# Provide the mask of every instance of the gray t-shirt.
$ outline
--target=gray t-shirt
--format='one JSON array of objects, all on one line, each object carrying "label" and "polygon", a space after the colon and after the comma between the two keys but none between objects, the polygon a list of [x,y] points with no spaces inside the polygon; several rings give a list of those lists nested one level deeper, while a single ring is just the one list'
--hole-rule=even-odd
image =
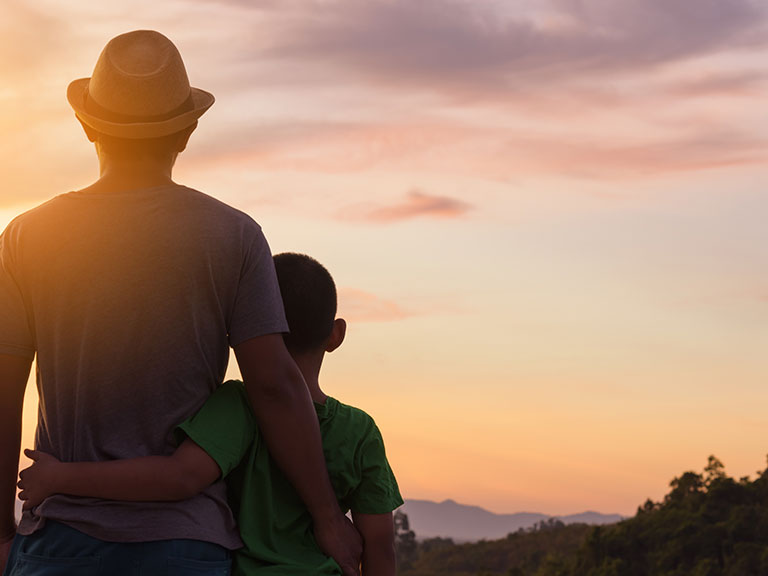
[{"label": "gray t-shirt", "polygon": [[[0,353],[33,357],[37,353],[37,386],[41,398],[35,447],[64,461],[97,461],[173,453],[175,448],[173,429],[196,412],[224,379],[230,348],[256,336],[288,331],[269,248],[259,226],[249,216],[195,190],[175,185],[143,190],[104,194],[75,192],[61,195],[13,220],[0,237]],[[227,501],[223,482],[217,482],[196,497],[177,503],[130,503],[55,495],[23,517],[18,532],[28,534],[41,527],[45,519],[57,520],[100,539],[126,542],[186,538],[214,542],[233,549],[241,544]]]}]

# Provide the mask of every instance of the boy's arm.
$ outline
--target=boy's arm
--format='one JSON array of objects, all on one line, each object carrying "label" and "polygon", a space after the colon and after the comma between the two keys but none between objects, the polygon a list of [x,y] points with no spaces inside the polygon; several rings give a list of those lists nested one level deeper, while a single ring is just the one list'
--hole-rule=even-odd
[{"label": "boy's arm", "polygon": [[393,517],[392,513],[380,514],[367,514],[357,513],[353,511],[352,516],[354,524],[362,536],[363,542],[363,552],[361,564],[361,569],[362,576],[395,576],[396,572],[395,538]]},{"label": "boy's arm", "polygon": [[346,517],[342,514],[328,475],[322,448],[318,419],[303,377],[285,347],[281,334],[270,334],[247,340],[235,347],[235,353],[253,411],[270,454],[301,498],[313,518],[315,538],[321,549],[336,560],[345,575],[357,575],[361,548],[360,536]]},{"label": "boy's arm", "polygon": [[48,496],[58,493],[79,496],[128,501],[173,501],[187,499],[197,494],[220,477],[221,473],[217,462],[192,440],[186,439],[171,456],[152,456],[112,461],[65,463],[48,454],[25,449],[25,454],[33,460],[33,465],[19,473],[20,498],[23,502],[23,508],[28,509],[41,503]]}]

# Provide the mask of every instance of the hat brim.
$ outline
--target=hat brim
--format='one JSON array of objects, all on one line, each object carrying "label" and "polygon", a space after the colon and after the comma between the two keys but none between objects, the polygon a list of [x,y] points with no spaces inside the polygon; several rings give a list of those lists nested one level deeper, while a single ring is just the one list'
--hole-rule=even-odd
[{"label": "hat brim", "polygon": [[183,130],[199,119],[215,101],[214,96],[208,92],[197,88],[190,88],[193,108],[169,119],[155,122],[142,122],[120,123],[106,120],[86,111],[86,99],[90,78],[81,78],[70,83],[67,92],[67,99],[81,121],[98,132],[112,136],[130,139],[141,139],[162,137]]}]

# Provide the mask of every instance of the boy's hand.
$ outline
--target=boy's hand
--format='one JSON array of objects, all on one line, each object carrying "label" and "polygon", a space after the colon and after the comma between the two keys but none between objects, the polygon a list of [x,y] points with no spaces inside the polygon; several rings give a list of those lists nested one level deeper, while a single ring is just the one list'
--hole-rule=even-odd
[{"label": "boy's hand", "polygon": [[27,510],[39,505],[43,500],[54,493],[54,481],[60,461],[52,455],[38,451],[25,449],[24,454],[33,461],[32,465],[19,473],[20,480],[17,485],[21,490],[18,497],[23,503],[22,509]]}]

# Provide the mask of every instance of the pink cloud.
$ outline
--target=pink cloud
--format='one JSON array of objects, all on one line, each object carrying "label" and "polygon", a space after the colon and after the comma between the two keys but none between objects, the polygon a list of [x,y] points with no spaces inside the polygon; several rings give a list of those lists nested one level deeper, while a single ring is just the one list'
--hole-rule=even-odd
[{"label": "pink cloud", "polygon": [[392,300],[388,300],[362,290],[350,288],[339,288],[339,315],[351,322],[388,322],[402,320],[415,315],[408,311]]},{"label": "pink cloud", "polygon": [[632,143],[615,143],[589,141],[553,142],[549,141],[509,142],[509,147],[503,154],[504,158],[518,155],[531,173],[551,172],[592,179],[623,179],[683,172],[692,172],[730,167],[763,164],[768,162],[768,149],[763,138],[740,133],[712,130],[692,133],[678,138]]},{"label": "pink cloud", "polygon": [[[768,163],[768,146],[763,136],[734,127],[724,127],[720,121],[698,118],[689,125],[669,125],[669,134],[622,140],[599,134],[543,135],[448,123],[441,125],[313,124],[287,124],[257,131],[249,139],[247,133],[232,136],[224,142],[193,142],[187,155],[197,164],[236,170],[348,173],[375,170],[417,170],[445,175],[467,176],[504,181],[514,178],[553,174],[594,179],[618,180]],[[384,223],[417,218],[457,219],[466,215],[473,205],[454,198],[427,193],[416,189],[389,205],[353,204],[336,215],[340,218]]]},{"label": "pink cloud", "polygon": [[341,215],[342,219],[363,220],[380,223],[387,223],[408,220],[418,218],[445,219],[455,219],[463,216],[473,208],[469,203],[451,197],[427,194],[417,189],[412,189],[403,200],[396,203],[384,206],[355,206],[343,211]]},{"label": "pink cloud", "polygon": [[724,72],[699,76],[695,78],[679,80],[668,87],[667,92],[671,95],[677,97],[699,97],[715,95],[720,96],[753,96],[760,97],[764,94],[765,86],[768,81],[768,73],[760,71],[740,71],[738,72]]}]

